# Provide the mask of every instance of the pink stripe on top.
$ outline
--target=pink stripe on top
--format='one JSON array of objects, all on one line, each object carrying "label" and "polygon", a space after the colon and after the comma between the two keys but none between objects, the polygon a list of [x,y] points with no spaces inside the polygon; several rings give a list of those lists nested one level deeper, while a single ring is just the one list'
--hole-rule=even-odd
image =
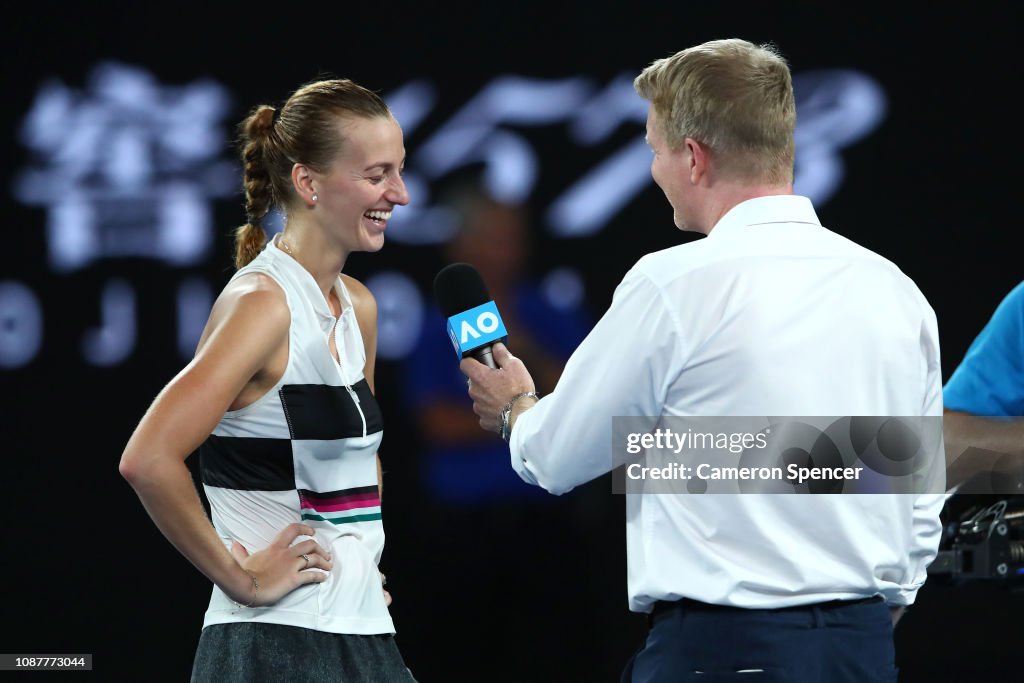
[{"label": "pink stripe on top", "polygon": [[332,504],[314,504],[306,498],[302,502],[302,509],[312,509],[321,512],[333,512],[361,508],[377,507],[381,504],[375,495],[373,498],[369,498],[362,500],[352,500],[347,502]]}]

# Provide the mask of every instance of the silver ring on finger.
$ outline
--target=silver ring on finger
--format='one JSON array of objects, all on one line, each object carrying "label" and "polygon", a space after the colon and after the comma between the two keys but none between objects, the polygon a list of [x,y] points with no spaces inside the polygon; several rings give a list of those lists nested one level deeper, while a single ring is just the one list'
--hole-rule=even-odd
[{"label": "silver ring on finger", "polygon": [[305,562],[305,566],[301,569],[304,570],[308,568],[310,561],[309,556],[306,554],[302,554],[301,557]]}]

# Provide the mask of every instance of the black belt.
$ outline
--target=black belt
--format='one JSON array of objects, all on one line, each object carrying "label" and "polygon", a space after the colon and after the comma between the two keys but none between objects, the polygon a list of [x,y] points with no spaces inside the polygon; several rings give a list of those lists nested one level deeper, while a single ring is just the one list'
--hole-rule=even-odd
[{"label": "black belt", "polygon": [[788,612],[813,609],[831,610],[851,606],[882,602],[883,598],[879,594],[868,598],[845,600],[835,600],[776,608],[748,608],[724,605],[710,604],[687,598],[674,601],[658,601],[654,603],[651,615],[652,619],[664,613],[675,610],[713,612],[749,612],[754,611],[781,612]]}]

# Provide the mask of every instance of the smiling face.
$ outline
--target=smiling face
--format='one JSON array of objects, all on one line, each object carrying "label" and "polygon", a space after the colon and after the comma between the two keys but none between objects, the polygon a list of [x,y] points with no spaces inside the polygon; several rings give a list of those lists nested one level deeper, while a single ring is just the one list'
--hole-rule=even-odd
[{"label": "smiling face", "polygon": [[318,218],[332,237],[336,238],[347,253],[358,251],[374,252],[382,249],[384,234],[394,206],[408,204],[409,198],[401,173],[405,162],[405,151],[401,129],[396,121],[389,117],[346,117],[339,120],[340,134],[345,141],[343,150],[335,159],[326,174],[318,174],[314,186],[317,196]]},{"label": "smiling face", "polygon": [[646,139],[654,154],[651,166],[651,173],[655,182],[662,190],[673,209],[673,221],[680,230],[688,230],[685,217],[687,205],[687,191],[690,185],[687,149],[684,144],[673,151],[666,142],[653,106],[648,111]]}]

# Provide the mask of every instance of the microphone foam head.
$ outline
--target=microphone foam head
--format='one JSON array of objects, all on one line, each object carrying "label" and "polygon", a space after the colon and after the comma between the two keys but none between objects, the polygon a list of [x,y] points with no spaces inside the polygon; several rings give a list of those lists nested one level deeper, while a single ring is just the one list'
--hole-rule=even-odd
[{"label": "microphone foam head", "polygon": [[490,301],[489,293],[477,269],[468,263],[454,263],[443,268],[439,271],[434,280],[434,295],[442,314],[446,317],[450,317],[467,310],[474,308]]}]

